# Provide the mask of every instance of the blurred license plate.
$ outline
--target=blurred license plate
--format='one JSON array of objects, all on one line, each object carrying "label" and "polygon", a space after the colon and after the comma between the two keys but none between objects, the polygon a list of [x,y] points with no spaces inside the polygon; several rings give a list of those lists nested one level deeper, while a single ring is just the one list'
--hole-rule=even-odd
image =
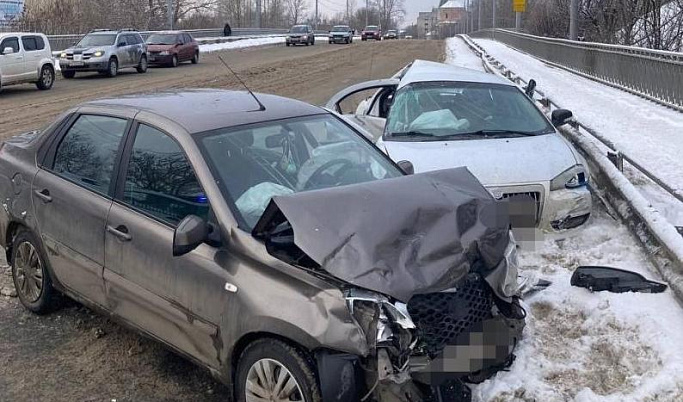
[{"label": "blurred license plate", "polygon": [[76,54],[73,57],[74,61],[78,61],[77,62],[82,60],[82,55]]},{"label": "blurred license plate", "polygon": [[77,62],[75,61],[71,63],[71,66],[83,66],[84,64],[84,62],[80,61]]}]

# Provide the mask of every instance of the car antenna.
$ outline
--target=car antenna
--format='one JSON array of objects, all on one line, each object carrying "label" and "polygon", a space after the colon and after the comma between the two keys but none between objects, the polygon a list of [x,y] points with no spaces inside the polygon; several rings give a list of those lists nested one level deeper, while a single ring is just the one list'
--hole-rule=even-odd
[{"label": "car antenna", "polygon": [[223,57],[219,55],[218,57],[219,59],[222,63],[238,81],[241,84],[245,87],[248,92],[255,100],[259,106],[258,112],[259,111],[266,111],[266,108],[258,98],[238,75],[228,64],[223,58]]}]

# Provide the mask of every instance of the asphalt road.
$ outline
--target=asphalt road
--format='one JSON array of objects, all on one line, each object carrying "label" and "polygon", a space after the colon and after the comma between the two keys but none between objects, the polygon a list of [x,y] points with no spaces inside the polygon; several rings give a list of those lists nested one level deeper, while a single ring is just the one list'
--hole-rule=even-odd
[{"label": "asphalt road", "polygon": [[[214,381],[209,374],[152,341],[145,339],[84,307],[66,300],[60,310],[46,316],[36,316],[25,311],[15,297],[0,296],[0,401],[108,401],[229,401],[230,390]],[[442,41],[384,41],[379,43],[355,43],[349,46],[320,43],[313,47],[287,48],[283,46],[262,47],[221,53],[253,90],[291,97],[317,104],[323,104],[337,91],[351,84],[370,79],[388,77],[413,59],[442,60],[444,50]],[[43,126],[64,110],[81,102],[101,97],[178,88],[214,87],[239,88],[237,81],[227,72],[214,53],[203,56],[199,65],[184,64],[177,68],[151,68],[147,74],[124,72],[113,80],[90,74],[71,80],[59,79],[51,91],[38,91],[31,85],[9,87],[0,92],[0,139]],[[0,260],[0,291],[10,293],[13,289],[8,268]]]}]

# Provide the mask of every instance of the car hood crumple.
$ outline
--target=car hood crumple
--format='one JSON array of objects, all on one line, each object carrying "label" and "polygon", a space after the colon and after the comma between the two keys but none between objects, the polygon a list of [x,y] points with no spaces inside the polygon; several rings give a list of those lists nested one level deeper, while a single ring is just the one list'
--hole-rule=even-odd
[{"label": "car hood crumple", "polygon": [[[252,232],[255,237],[265,240],[268,251],[279,259],[285,251],[296,247],[317,264],[315,268],[350,284],[387,295],[406,303],[415,294],[433,293],[452,288],[473,269],[483,275],[492,270],[502,261],[509,239],[507,217],[501,212],[501,206],[466,168],[457,168],[364,183],[274,197]],[[293,244],[284,244],[277,236],[288,223],[292,229],[287,232],[290,239],[293,232]]]},{"label": "car hood crumple", "polygon": [[416,173],[462,166],[467,166],[478,179],[486,186],[505,185],[510,184],[547,182],[578,163],[569,145],[557,133],[527,137],[457,140],[453,141],[383,141],[383,147],[391,158],[396,161],[409,160],[413,165]]}]

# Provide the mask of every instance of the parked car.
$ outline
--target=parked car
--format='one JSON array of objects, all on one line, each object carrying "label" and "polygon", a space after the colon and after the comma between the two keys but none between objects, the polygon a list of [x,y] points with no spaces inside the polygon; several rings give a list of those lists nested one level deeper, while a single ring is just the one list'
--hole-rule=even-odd
[{"label": "parked car", "polygon": [[353,42],[354,31],[350,27],[346,25],[339,25],[333,27],[329,34],[329,44],[338,43],[342,43],[349,44]]},{"label": "parked car", "polygon": [[372,26],[368,26],[362,31],[361,36],[362,41],[365,41],[371,39],[381,41],[382,37],[381,31],[379,27],[374,25],[370,25]]},{"label": "parked car", "polygon": [[139,33],[131,29],[115,30],[98,29],[87,34],[74,46],[61,52],[59,60],[62,76],[67,79],[74,78],[77,72],[97,72],[114,78],[122,68],[134,68],[140,73],[146,73],[148,64],[147,46]]},{"label": "parked car", "polygon": [[398,33],[398,31],[394,30],[388,30],[386,34],[384,35],[384,39],[397,39],[399,38]]},{"label": "parked car", "polygon": [[516,218],[518,227],[538,227],[549,231],[574,228],[586,222],[591,213],[592,201],[587,186],[590,174],[585,160],[556,129],[569,121],[573,114],[566,110],[555,110],[550,121],[518,86],[494,75],[439,63],[416,61],[392,78],[355,85],[334,96],[327,106],[339,111],[341,102],[352,95],[369,90],[376,90],[375,94],[356,111],[353,120],[364,125],[366,129],[372,131],[379,147],[395,160],[410,160],[416,172],[424,172],[458,166],[467,166],[497,199],[514,200],[520,210],[520,216]]},{"label": "parked car", "polygon": [[146,42],[149,60],[149,64],[159,64],[177,67],[180,62],[189,61],[193,64],[199,63],[200,54],[199,45],[189,33],[177,31],[154,33],[147,38]]},{"label": "parked car", "polygon": [[436,391],[447,400],[467,391],[459,378],[488,375],[511,364],[513,348],[520,338],[525,319],[518,300],[516,248],[504,219],[498,219],[497,202],[465,168],[409,176],[362,135],[336,114],[296,101],[274,96],[217,90],[193,90],[97,100],[69,109],[42,132],[34,132],[6,140],[0,148],[0,244],[5,248],[20,302],[31,311],[42,314],[53,308],[57,291],[105,312],[195,361],[225,383],[234,385],[235,400],[358,401],[369,395],[380,401],[427,401]]},{"label": "parked car", "polygon": [[311,45],[311,46],[315,45],[315,32],[311,25],[294,25],[290,30],[286,38],[286,46],[296,45],[299,44],[303,44],[307,46]]},{"label": "parked car", "polygon": [[55,78],[55,70],[49,41],[45,35],[37,33],[0,33],[0,89],[5,86],[28,83],[35,83],[39,90],[48,90],[52,88]]}]

